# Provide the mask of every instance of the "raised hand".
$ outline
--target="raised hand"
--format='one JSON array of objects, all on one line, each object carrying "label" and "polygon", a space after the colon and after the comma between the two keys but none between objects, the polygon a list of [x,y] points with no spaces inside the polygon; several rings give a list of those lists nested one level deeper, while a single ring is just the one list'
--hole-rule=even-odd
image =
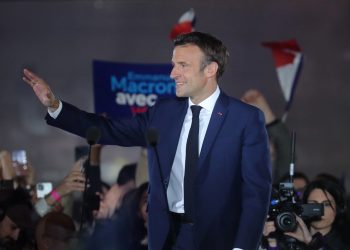
[{"label": "raised hand", "polygon": [[256,89],[248,89],[243,95],[241,99],[244,102],[254,106],[258,108],[263,112],[265,116],[265,120],[266,124],[270,123],[276,119],[275,114],[274,114],[265,98],[262,94],[261,92]]},{"label": "raised hand", "polygon": [[1,179],[6,180],[12,180],[14,179],[16,174],[15,173],[12,162],[11,155],[9,152],[4,150],[0,152],[0,181]]},{"label": "raised hand", "polygon": [[[82,158],[77,161],[74,164],[70,172],[62,181],[59,185],[54,188],[54,189],[59,195],[61,197],[65,196],[69,194],[74,191],[78,191],[83,192],[85,187],[85,182],[86,180],[84,175],[80,170],[83,163],[86,159]],[[51,196],[53,195],[49,195],[45,197],[46,202],[51,206],[56,205],[58,204],[56,200]]]},{"label": "raised hand", "polygon": [[62,196],[64,196],[74,191],[84,191],[85,183],[86,180],[84,175],[80,170],[81,167],[83,163],[86,159],[82,158],[77,161],[74,164],[70,172],[56,188],[55,188],[58,193]]},{"label": "raised hand", "polygon": [[54,112],[59,106],[59,100],[55,98],[55,97],[49,86],[43,79],[36,75],[28,69],[24,69],[23,71],[24,75],[22,79],[29,84],[32,88],[34,92],[42,104],[46,107],[51,111]]},{"label": "raised hand", "polygon": [[[277,242],[276,238],[270,236],[270,232],[271,233],[276,231],[276,229],[274,221],[271,221],[267,220],[264,225],[263,231],[263,235],[268,238],[267,239],[267,240],[270,247],[277,247]],[[269,216],[266,217],[269,218]]]},{"label": "raised hand", "polygon": [[110,218],[110,214],[113,214],[113,210],[111,213],[110,211],[110,207],[104,199],[103,195],[99,193],[96,194],[100,197],[100,203],[99,208],[98,210],[94,210],[93,213],[95,219],[106,219]]}]

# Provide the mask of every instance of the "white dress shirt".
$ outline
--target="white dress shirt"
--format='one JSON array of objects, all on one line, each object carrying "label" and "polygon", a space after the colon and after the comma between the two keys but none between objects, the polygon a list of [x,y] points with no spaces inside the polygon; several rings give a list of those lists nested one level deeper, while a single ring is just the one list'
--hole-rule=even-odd
[{"label": "white dress shirt", "polygon": [[[184,213],[184,178],[185,170],[186,148],[187,139],[191,125],[192,121],[192,113],[190,108],[193,104],[189,97],[189,104],[188,108],[183,124],[175,156],[170,175],[169,185],[167,191],[168,202],[170,211],[178,213]],[[216,102],[220,94],[220,89],[217,87],[214,93],[206,99],[197,105],[202,107],[199,117],[199,155],[211,116],[213,110]]]}]

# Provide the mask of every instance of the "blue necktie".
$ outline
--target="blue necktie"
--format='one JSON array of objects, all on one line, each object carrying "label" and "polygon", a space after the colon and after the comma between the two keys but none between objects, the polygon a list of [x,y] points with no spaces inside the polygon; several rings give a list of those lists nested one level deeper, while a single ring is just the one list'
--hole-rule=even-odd
[{"label": "blue necktie", "polygon": [[195,105],[191,105],[192,117],[192,122],[187,141],[186,148],[185,172],[184,183],[184,207],[186,216],[193,221],[194,221],[195,212],[194,207],[194,186],[196,174],[197,165],[199,156],[199,114],[202,107]]}]

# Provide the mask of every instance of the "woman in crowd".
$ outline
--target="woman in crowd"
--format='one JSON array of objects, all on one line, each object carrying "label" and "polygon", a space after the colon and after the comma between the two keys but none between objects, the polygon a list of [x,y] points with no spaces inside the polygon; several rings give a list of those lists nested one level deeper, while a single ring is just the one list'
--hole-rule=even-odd
[{"label": "woman in crowd", "polygon": [[349,246],[345,243],[345,239],[347,232],[343,230],[344,223],[345,203],[345,194],[343,188],[337,183],[327,180],[317,180],[310,183],[305,190],[303,199],[304,203],[322,203],[324,206],[324,215],[319,220],[311,221],[308,228],[300,217],[297,218],[298,222],[298,229],[294,232],[289,232],[285,234],[295,238],[299,241],[303,242],[307,247],[315,249],[332,249],[336,250],[341,249],[349,249]]},{"label": "woman in crowd", "polygon": [[[296,216],[298,225],[296,230],[293,232],[285,232],[284,235],[291,237],[297,240],[299,249],[308,249],[316,250],[320,249],[325,250],[335,250],[350,249],[350,246],[347,244],[345,239],[349,232],[343,229],[346,223],[344,220],[345,205],[344,192],[343,188],[337,183],[327,180],[316,180],[308,184],[303,195],[303,203],[320,203],[324,205],[324,214],[320,219],[310,221],[306,224],[300,217]],[[269,237],[276,229],[272,222],[266,222],[263,234],[268,237],[268,249],[286,249],[285,242]]]}]

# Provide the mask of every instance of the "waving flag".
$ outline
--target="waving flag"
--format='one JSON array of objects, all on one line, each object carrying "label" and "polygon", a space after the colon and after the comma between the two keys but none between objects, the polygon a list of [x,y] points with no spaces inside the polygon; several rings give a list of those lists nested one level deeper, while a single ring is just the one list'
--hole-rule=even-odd
[{"label": "waving flag", "polygon": [[288,112],[291,106],[299,75],[302,67],[303,55],[300,48],[295,39],[291,39],[293,40],[274,42],[266,42],[262,43],[262,45],[271,49],[279,81],[283,94],[284,98],[286,102],[285,113],[283,119],[285,120]]},{"label": "waving flag", "polygon": [[191,9],[184,13],[180,18],[177,24],[174,25],[171,31],[170,35],[170,39],[175,39],[178,35],[191,32],[194,31],[194,27],[196,19],[195,16],[195,12],[191,7]]}]

